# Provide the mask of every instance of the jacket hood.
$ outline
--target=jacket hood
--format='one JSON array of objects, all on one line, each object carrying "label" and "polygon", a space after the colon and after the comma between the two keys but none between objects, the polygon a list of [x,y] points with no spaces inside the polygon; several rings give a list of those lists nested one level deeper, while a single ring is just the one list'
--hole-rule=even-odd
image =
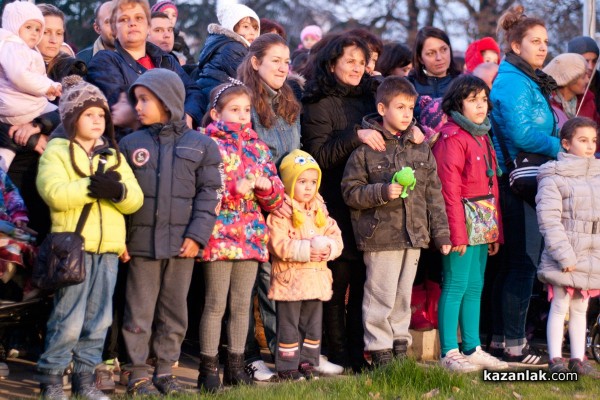
[{"label": "jacket hood", "polygon": [[16,34],[6,29],[2,28],[0,28],[0,41],[10,41],[15,43],[19,43],[25,45],[27,44]]},{"label": "jacket hood", "polygon": [[140,75],[131,86],[128,93],[130,102],[135,108],[136,101],[134,91],[135,86],[143,86],[152,92],[163,103],[170,114],[170,118],[169,122],[177,122],[182,120],[184,115],[185,87],[180,77],[173,71],[163,68],[155,68]]},{"label": "jacket hood", "polygon": [[558,160],[545,163],[539,169],[537,178],[538,182],[545,177],[555,175],[566,177],[577,177],[591,175],[600,175],[600,159],[581,157],[566,153],[559,153],[557,157]]},{"label": "jacket hood", "polygon": [[208,25],[207,30],[209,34],[222,35],[239,42],[243,44],[248,48],[250,44],[245,38],[231,30],[224,27],[216,23],[212,23]]}]

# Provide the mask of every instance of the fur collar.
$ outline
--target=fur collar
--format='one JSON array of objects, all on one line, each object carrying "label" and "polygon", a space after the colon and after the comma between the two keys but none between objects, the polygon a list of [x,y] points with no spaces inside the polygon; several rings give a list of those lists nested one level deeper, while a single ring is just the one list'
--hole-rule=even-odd
[{"label": "fur collar", "polygon": [[302,90],[303,89],[304,89],[306,81],[306,78],[303,76],[295,72],[291,71],[290,71],[287,77],[287,80],[294,81],[298,83]]},{"label": "fur collar", "polygon": [[225,28],[220,25],[215,23],[208,24],[208,34],[214,34],[223,35],[231,39],[242,43],[245,47],[249,47],[249,42],[245,38],[229,29]]}]

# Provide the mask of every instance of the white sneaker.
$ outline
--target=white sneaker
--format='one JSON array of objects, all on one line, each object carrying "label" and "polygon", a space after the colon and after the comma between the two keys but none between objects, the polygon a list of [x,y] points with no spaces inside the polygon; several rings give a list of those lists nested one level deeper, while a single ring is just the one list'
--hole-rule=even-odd
[{"label": "white sneaker", "polygon": [[475,365],[470,362],[456,349],[451,349],[440,361],[440,365],[446,369],[450,371],[457,372],[473,372],[481,369],[479,365]]},{"label": "white sneaker", "polygon": [[469,355],[463,356],[471,363],[480,366],[487,369],[493,369],[498,370],[502,369],[506,369],[510,366],[506,362],[501,360],[482,350],[480,346],[477,346],[476,351]]},{"label": "white sneaker", "polygon": [[267,366],[263,360],[258,360],[245,365],[245,369],[246,373],[256,381],[268,381],[272,379],[276,374]]},{"label": "white sneaker", "polygon": [[326,375],[339,375],[343,373],[344,367],[341,366],[328,361],[327,357],[323,355],[320,355],[319,362],[319,366],[314,368],[321,374]]}]

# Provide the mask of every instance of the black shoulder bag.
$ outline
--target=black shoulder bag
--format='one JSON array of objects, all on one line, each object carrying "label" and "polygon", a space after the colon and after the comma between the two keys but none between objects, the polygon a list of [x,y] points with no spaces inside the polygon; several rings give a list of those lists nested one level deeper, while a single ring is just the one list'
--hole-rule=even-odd
[{"label": "black shoulder bag", "polygon": [[[32,279],[34,286],[44,290],[54,291],[63,287],[79,284],[83,282],[86,277],[85,260],[85,240],[81,233],[88,217],[93,203],[88,203],[83,208],[76,227],[75,232],[64,232],[50,233],[44,240],[40,246],[36,262],[33,267]],[[103,172],[106,161],[106,156],[101,154],[98,172]]]}]

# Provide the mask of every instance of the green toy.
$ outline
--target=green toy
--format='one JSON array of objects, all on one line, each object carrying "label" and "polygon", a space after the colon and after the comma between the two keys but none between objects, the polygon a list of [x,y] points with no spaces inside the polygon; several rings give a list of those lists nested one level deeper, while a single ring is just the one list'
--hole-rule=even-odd
[{"label": "green toy", "polygon": [[396,183],[404,187],[400,197],[403,198],[409,197],[407,192],[409,190],[407,189],[414,190],[416,183],[416,179],[414,175],[414,170],[410,167],[404,167],[399,171],[397,171],[394,175],[392,179],[392,183]]}]

